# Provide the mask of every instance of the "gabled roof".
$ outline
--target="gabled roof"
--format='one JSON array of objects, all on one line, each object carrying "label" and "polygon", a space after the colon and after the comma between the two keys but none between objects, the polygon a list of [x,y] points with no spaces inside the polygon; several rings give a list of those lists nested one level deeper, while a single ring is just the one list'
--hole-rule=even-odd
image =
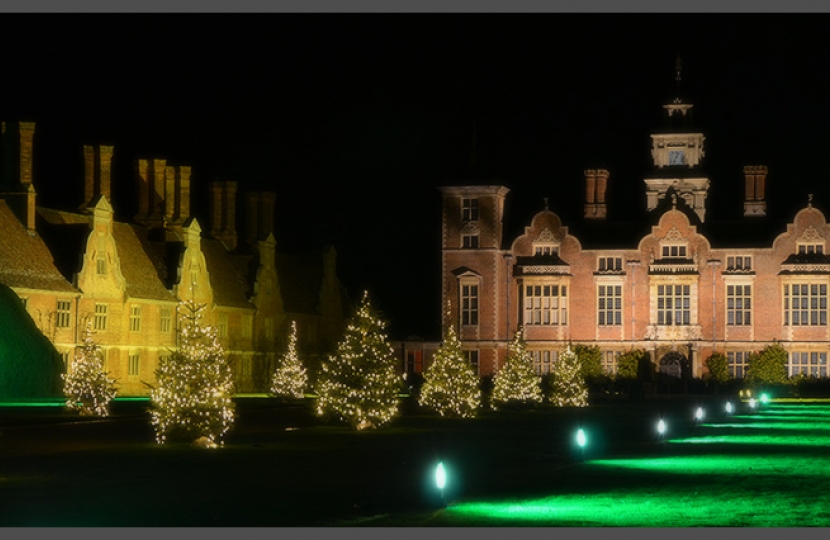
[{"label": "gabled roof", "polygon": [[240,271],[240,266],[234,255],[228,252],[220,241],[202,237],[201,242],[201,249],[205,256],[215,303],[219,306],[255,309],[254,305],[249,301],[247,276]]},{"label": "gabled roof", "polygon": [[113,222],[113,235],[121,264],[121,270],[126,282],[126,291],[129,298],[158,300],[165,301],[175,301],[175,297],[166,287],[160,272],[159,264],[163,264],[163,257],[151,243],[146,238],[147,232],[145,228],[123,223]]},{"label": "gabled roof", "polygon": [[74,293],[78,292],[57,268],[53,261],[53,257],[43,240],[37,233],[30,234],[14,214],[4,200],[0,199],[0,269],[0,283],[15,288],[25,288]]}]

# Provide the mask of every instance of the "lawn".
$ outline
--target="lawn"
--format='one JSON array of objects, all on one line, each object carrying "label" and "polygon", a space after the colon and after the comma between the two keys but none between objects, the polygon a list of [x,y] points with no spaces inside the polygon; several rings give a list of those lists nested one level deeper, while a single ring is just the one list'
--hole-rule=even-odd
[{"label": "lawn", "polygon": [[[772,403],[752,412],[744,405],[731,417],[722,412],[723,402],[706,403],[707,415],[699,426],[692,420],[697,401],[657,399],[636,403],[608,402],[583,409],[558,409],[546,406],[527,411],[488,412],[473,420],[440,418],[411,407],[387,429],[360,433],[313,417],[310,406],[288,407],[251,399],[239,403],[239,418],[223,449],[207,450],[180,444],[154,445],[148,418],[136,403],[107,422],[68,422],[61,412],[29,413],[25,421],[7,410],[0,413],[0,526],[567,526],[681,527],[698,526],[830,526],[830,495],[826,488],[830,474],[830,403]],[[434,485],[433,470],[440,459],[446,465],[449,481],[442,495]],[[583,454],[574,442],[578,426],[587,432],[588,442]],[[669,426],[662,440],[656,433],[656,422],[662,416]]]}]

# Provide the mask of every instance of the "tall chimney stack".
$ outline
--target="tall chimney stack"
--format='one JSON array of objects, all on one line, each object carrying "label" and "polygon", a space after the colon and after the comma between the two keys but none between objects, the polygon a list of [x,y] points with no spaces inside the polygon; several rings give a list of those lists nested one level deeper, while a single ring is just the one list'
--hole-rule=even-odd
[{"label": "tall chimney stack", "polygon": [[586,202],[584,208],[584,217],[587,219],[605,219],[607,214],[606,197],[607,184],[609,176],[609,172],[604,169],[599,169],[595,170],[584,170],[586,181]]},{"label": "tall chimney stack", "polygon": [[762,217],[766,215],[765,187],[768,170],[767,166],[744,166],[745,184],[745,190],[744,217]]}]

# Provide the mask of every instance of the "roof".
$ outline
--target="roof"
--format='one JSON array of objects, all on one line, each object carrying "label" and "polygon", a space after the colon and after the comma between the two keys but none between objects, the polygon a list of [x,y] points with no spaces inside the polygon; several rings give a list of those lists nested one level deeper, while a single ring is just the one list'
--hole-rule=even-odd
[{"label": "roof", "polygon": [[129,297],[139,299],[148,299],[166,301],[175,301],[175,297],[166,287],[163,281],[163,277],[166,273],[163,256],[147,239],[147,232],[144,228],[128,224],[113,222],[113,235],[121,264],[121,271],[126,281],[126,291]]},{"label": "roof", "polygon": [[295,313],[318,314],[319,299],[323,274],[323,267],[322,254],[318,251],[310,251],[300,254],[291,254],[279,252],[276,255],[276,264],[284,308],[286,312]]},{"label": "roof", "polygon": [[254,309],[254,305],[249,300],[247,276],[241,272],[239,262],[235,260],[237,256],[228,252],[220,241],[202,237],[201,242],[201,249],[205,256],[215,303],[221,306]]},{"label": "roof", "polygon": [[0,231],[4,232],[0,236],[0,283],[15,288],[40,289],[61,292],[78,292],[53,263],[53,257],[42,238],[36,233],[30,234],[8,206],[4,200],[0,199]]}]

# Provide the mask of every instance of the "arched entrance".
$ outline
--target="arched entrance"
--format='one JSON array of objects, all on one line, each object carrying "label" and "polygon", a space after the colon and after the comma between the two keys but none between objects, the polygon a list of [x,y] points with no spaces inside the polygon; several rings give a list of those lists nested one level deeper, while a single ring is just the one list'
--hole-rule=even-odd
[{"label": "arched entrance", "polygon": [[659,362],[659,373],[679,379],[683,376],[683,370],[684,366],[688,365],[688,359],[682,354],[676,351],[670,351],[661,358]]}]

